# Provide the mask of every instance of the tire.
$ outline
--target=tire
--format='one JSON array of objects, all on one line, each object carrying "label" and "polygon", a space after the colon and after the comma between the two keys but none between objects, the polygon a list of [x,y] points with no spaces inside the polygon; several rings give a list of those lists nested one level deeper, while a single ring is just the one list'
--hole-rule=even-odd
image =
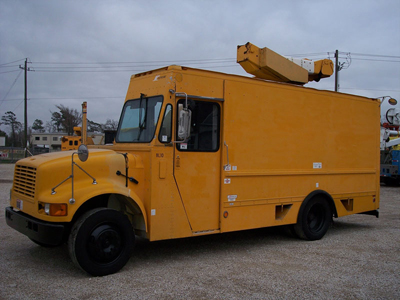
[{"label": "tire", "polygon": [[135,241],[135,235],[131,224],[127,216],[115,210],[106,208],[96,208],[82,215],[74,224],[70,233],[68,243],[68,248],[70,256],[73,262],[82,269],[91,275],[96,276],[102,276],[115,273],[122,269],[129,259],[132,253]]},{"label": "tire", "polygon": [[331,208],[329,204],[325,198],[319,196],[315,196],[302,205],[299,212],[297,224],[294,225],[294,230],[297,236],[303,239],[308,240],[318,240],[322,238],[326,233],[329,227],[332,220],[332,212]]}]

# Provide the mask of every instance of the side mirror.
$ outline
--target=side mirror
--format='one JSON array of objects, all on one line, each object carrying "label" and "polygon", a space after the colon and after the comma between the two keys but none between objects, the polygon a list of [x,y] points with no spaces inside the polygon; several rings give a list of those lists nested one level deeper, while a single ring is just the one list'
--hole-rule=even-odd
[{"label": "side mirror", "polygon": [[78,147],[78,157],[81,162],[85,162],[88,158],[89,155],[88,148],[86,145],[82,144]]},{"label": "side mirror", "polygon": [[187,108],[183,108],[183,104],[179,104],[179,116],[178,135],[178,139],[181,140],[185,141],[185,140],[189,139],[190,135],[191,117],[192,112]]}]

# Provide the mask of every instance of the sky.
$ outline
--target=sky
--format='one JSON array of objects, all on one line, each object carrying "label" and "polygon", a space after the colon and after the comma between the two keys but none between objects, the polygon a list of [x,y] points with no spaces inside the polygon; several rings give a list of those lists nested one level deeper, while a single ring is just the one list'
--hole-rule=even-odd
[{"label": "sky", "polygon": [[[60,104],[81,111],[81,102],[88,101],[88,119],[100,123],[105,123],[107,119],[119,119],[131,75],[145,71],[174,64],[240,75],[248,76],[236,61],[236,46],[250,42],[261,48],[267,47],[280,54],[300,58],[318,59],[329,58],[334,60],[334,50],[340,50],[339,62],[344,64],[339,74],[340,92],[375,98],[389,95],[400,101],[400,0],[339,0],[335,1],[315,0],[245,0],[147,1],[102,1],[0,0],[0,116],[9,111],[15,112],[19,122],[24,122],[24,72],[20,68],[28,58],[28,125],[32,126],[35,119],[50,121],[52,112],[57,111],[56,105]],[[306,86],[319,89],[334,90],[334,76]],[[3,124],[0,129],[9,131]]]}]

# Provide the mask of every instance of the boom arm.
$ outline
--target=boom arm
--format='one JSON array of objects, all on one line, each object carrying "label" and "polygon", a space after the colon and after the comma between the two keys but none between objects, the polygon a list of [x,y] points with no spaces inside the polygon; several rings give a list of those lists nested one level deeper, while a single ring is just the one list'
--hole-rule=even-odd
[{"label": "boom arm", "polygon": [[261,49],[250,43],[245,44],[237,47],[237,61],[245,70],[247,72],[258,78],[282,82],[293,83],[302,85],[314,80],[318,82],[321,78],[330,77],[333,73],[333,63],[330,59],[319,60],[314,62],[306,59],[289,59],[280,55],[266,47]]}]

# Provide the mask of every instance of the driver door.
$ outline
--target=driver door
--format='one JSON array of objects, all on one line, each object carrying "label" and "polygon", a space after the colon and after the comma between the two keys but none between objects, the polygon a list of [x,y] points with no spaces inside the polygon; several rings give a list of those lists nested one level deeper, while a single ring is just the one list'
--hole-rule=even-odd
[{"label": "driver door", "polygon": [[[221,165],[220,144],[220,122],[221,108],[219,102],[202,101],[192,100],[188,99],[188,108],[192,111],[190,134],[189,139],[183,143],[176,143],[174,159],[175,159],[174,175],[189,222],[193,232],[210,231],[219,230],[219,206]],[[179,100],[178,104],[184,104],[183,100]]]}]

